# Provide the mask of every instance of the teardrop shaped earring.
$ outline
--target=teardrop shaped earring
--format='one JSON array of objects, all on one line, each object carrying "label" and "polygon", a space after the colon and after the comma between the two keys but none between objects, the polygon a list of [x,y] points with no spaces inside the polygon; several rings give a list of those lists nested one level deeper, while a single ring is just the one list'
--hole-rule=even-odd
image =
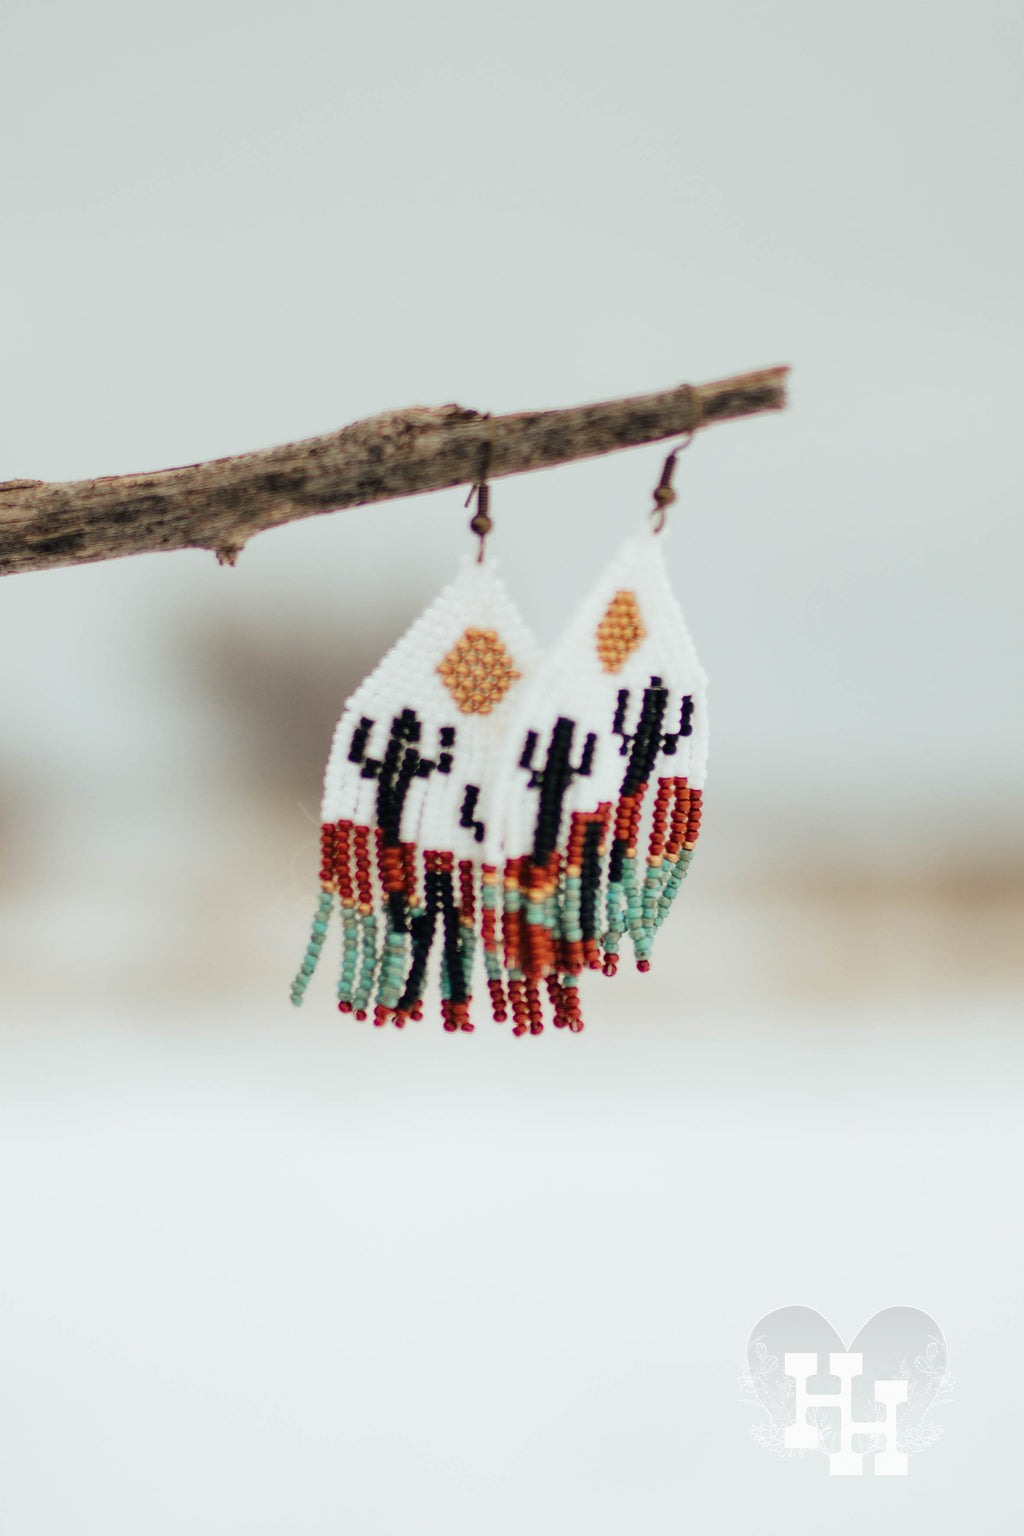
[{"label": "teardrop shaped earring", "polygon": [[339,1010],[381,1025],[420,1017],[432,953],[440,949],[441,1013],[446,1030],[468,1030],[477,937],[481,935],[493,1010],[501,1018],[503,991],[495,955],[496,869],[483,861],[483,844],[498,817],[494,796],[495,767],[518,696],[536,673],[540,650],[484,553],[489,517],[488,456],[474,490],[478,505],[470,526],[480,541],[478,555],[465,557],[456,578],[433,601],[346,702],[336,728],[326,770],[321,818],[320,895],[305,956],[291,989],[292,1003],[300,1005],[321,954],[335,904],[342,920],[342,960],[337,993]]},{"label": "teardrop shaped earring", "polygon": [[627,539],[580,605],[564,636],[519,701],[496,791],[506,810],[488,851],[504,857],[504,960],[516,1035],[543,1029],[542,983],[557,1027],[582,1028],[577,979],[586,967],[615,976],[624,937],[630,938],[639,971],[649,970],[653,942],[688,871],[700,826],[707,754],[707,683],[680,607],[671,590],[663,557],[665,509],[676,498],[671,486],[678,448],[665,461],[649,530]]}]

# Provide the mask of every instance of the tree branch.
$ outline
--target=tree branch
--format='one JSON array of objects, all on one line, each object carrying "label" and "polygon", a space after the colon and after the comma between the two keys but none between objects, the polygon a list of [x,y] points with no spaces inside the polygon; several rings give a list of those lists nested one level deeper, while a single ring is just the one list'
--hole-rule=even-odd
[{"label": "tree branch", "polygon": [[0,483],[0,575],[195,546],[215,551],[223,562],[232,563],[248,538],[260,531],[309,515],[476,482],[484,467],[490,444],[489,478],[498,478],[677,436],[694,428],[785,407],[787,368],[778,367],[703,385],[569,409],[491,417],[453,405],[380,414],[326,435],[234,457],[154,472],[59,483],[19,480]]}]

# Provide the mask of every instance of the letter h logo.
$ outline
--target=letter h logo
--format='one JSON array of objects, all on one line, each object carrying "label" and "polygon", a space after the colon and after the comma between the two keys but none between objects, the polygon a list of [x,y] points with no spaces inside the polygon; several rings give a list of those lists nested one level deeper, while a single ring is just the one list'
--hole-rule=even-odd
[{"label": "letter h logo", "polygon": [[820,1442],[820,1427],[807,1421],[807,1411],[811,1408],[836,1407],[840,1410],[840,1449],[829,1453],[829,1467],[831,1475],[862,1475],[864,1453],[852,1450],[852,1439],[856,1434],[883,1440],[885,1449],[874,1453],[875,1476],[907,1475],[909,1456],[895,1448],[895,1412],[897,1404],[907,1401],[908,1381],[901,1379],[874,1381],[875,1401],[886,1409],[884,1418],[859,1423],[852,1418],[852,1381],[862,1373],[862,1354],[850,1352],[830,1352],[828,1373],[840,1379],[839,1393],[808,1393],[808,1378],[818,1373],[818,1355],[814,1353],[786,1353],[784,1358],[785,1373],[796,1378],[795,1422],[785,1428],[785,1448],[790,1449],[818,1449]]}]

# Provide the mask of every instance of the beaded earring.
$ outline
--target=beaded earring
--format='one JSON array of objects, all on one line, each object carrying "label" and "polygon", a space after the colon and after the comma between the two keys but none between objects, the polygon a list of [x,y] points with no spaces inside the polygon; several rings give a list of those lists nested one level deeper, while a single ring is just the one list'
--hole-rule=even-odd
[{"label": "beaded earring", "polygon": [[[495,914],[493,872],[481,867],[481,845],[499,815],[494,801],[495,764],[518,693],[537,669],[540,650],[483,552],[489,524],[486,482],[474,489],[479,505],[470,527],[481,537],[479,557],[465,560],[455,580],[427,608],[347,701],[335,730],[325,776],[321,821],[320,896],[305,957],[292,985],[291,1002],[300,1005],[321,953],[335,903],[341,916],[342,958],[337,993],[339,1010],[365,1020],[372,1006],[375,1025],[421,1018],[429,963],[437,939],[441,953],[441,1013],[446,1030],[472,1030],[469,1014],[478,929],[491,975]],[[496,1016],[503,1014],[494,987],[490,993]]]},{"label": "beaded earring", "polygon": [[567,631],[524,694],[509,733],[496,792],[506,814],[487,844],[490,860],[503,859],[503,953],[515,1034],[542,1032],[542,982],[556,1027],[583,1028],[577,981],[586,967],[615,976],[624,937],[629,936],[639,971],[649,970],[653,941],[689,869],[700,826],[707,754],[707,684],[683,615],[669,585],[662,549],[665,507],[675,498],[671,486],[674,452],[665,463],[650,530],[627,539],[578,609]]},{"label": "beaded earring", "polygon": [[666,572],[660,544],[676,455],[671,453],[662,470],[651,529],[628,539],[582,603],[561,641],[546,661],[483,553],[489,522],[486,479],[475,488],[480,552],[417,620],[349,699],[336,728],[326,772],[321,822],[321,892],[307,951],[290,996],[299,1006],[319,958],[336,901],[341,917],[342,955],[337,1007],[380,1025],[420,1018],[432,951],[439,939],[441,1012],[445,1030],[468,1030],[478,946],[495,1022],[513,1019],[513,1035],[543,1031],[542,985],[556,1026],[583,1029],[577,982],[586,967],[614,976],[627,934],[640,971],[648,971],[653,941],[689,869],[700,826],[707,751],[706,679]]}]

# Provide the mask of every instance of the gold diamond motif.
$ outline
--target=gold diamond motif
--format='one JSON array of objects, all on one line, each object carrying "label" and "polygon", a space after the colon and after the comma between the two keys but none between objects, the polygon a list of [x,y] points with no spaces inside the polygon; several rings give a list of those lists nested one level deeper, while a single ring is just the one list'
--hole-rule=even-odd
[{"label": "gold diamond motif", "polygon": [[618,672],[628,658],[638,647],[646,636],[635,594],[628,590],[619,590],[615,594],[596,630],[596,650],[603,669],[607,673]]},{"label": "gold diamond motif", "polygon": [[511,656],[494,630],[468,627],[439,665],[437,671],[461,712],[487,714],[501,699],[521,673],[515,668]]}]

